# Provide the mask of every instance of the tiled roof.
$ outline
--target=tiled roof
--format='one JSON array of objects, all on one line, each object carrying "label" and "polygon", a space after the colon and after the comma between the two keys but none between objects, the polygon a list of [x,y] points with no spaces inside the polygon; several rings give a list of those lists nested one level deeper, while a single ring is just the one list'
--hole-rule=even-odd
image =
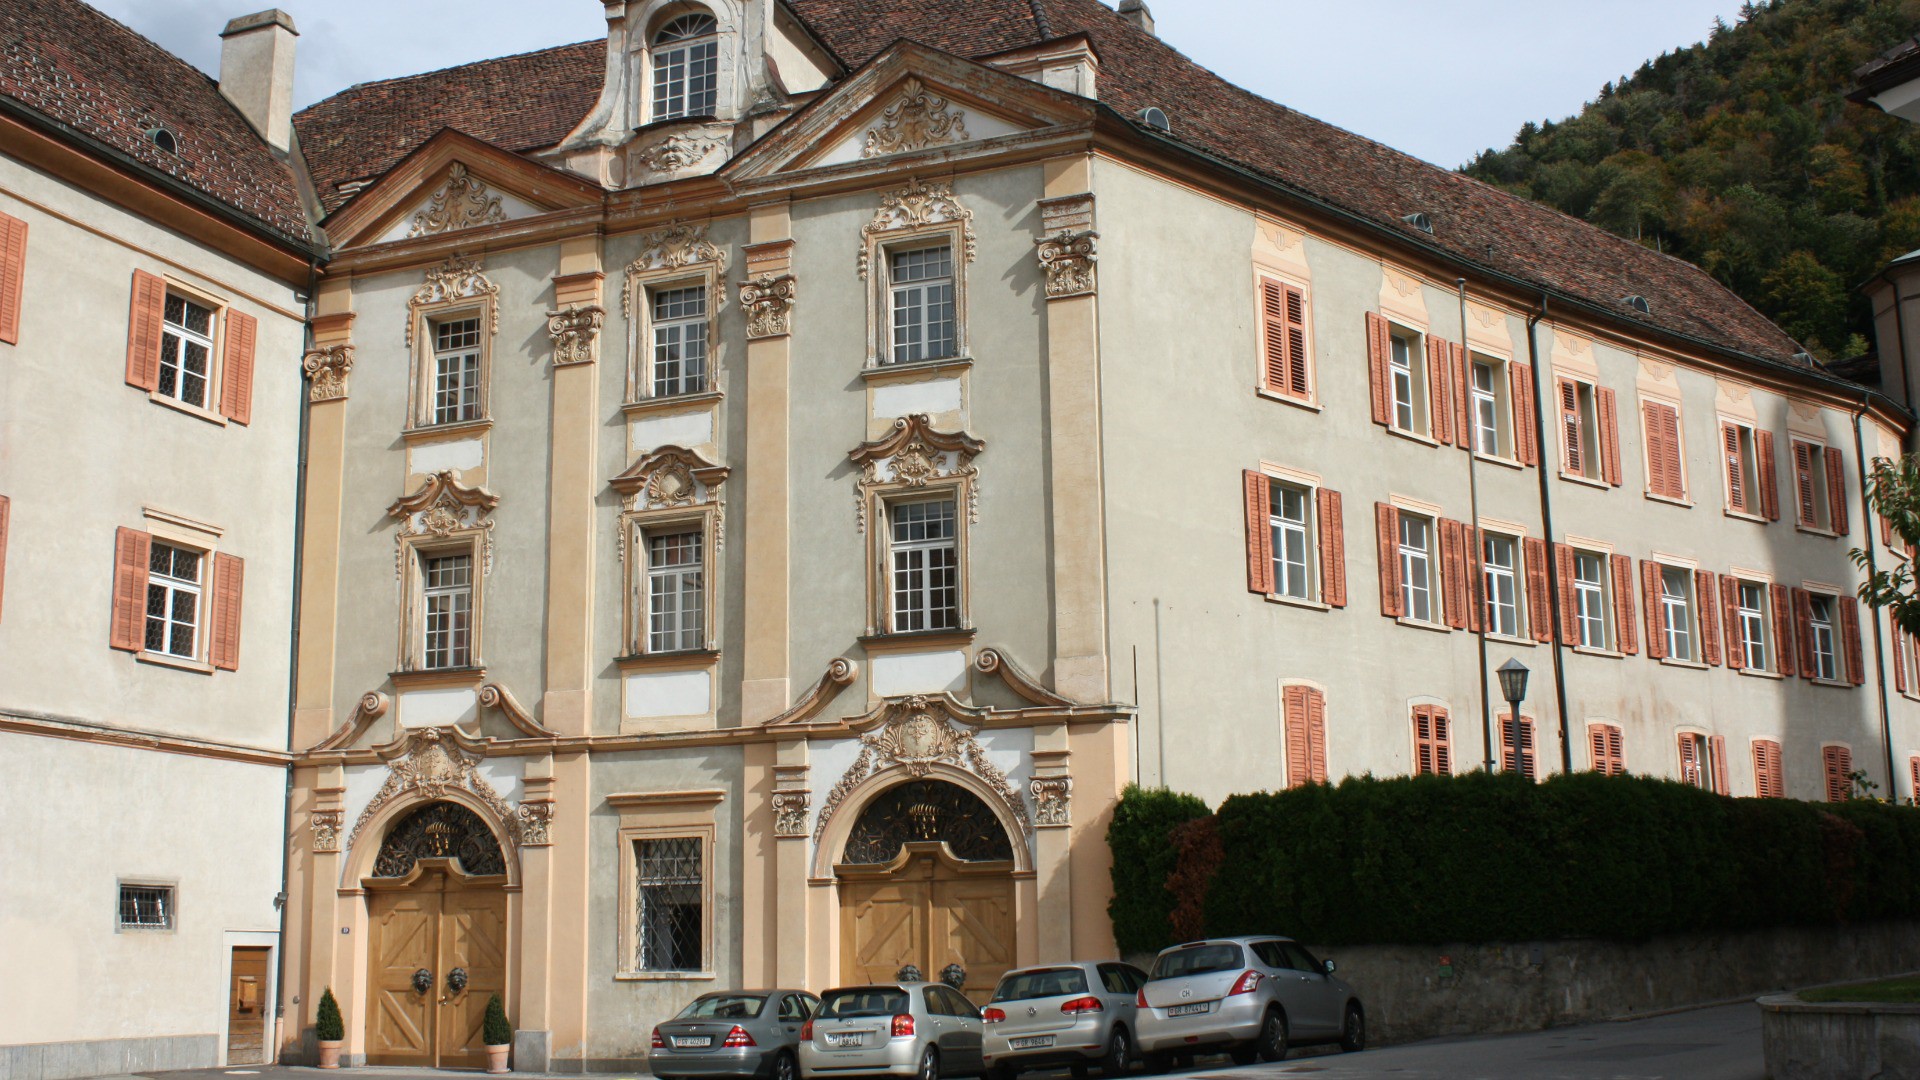
[{"label": "tiled roof", "polygon": [[[216,82],[178,57],[79,0],[21,0],[0,5],[0,93],[178,181],[285,235],[302,241],[309,238],[305,211],[291,170],[220,93]],[[178,140],[175,154],[161,150],[146,134],[155,125],[168,129]]]},{"label": "tiled roof", "polygon": [[606,47],[603,39],[484,61],[398,79],[358,84],[311,106],[294,116],[301,150],[325,211],[331,214],[353,194],[341,186],[378,177],[439,131],[449,127],[507,150],[520,152],[552,147],[582,119],[598,97],[603,84]]}]

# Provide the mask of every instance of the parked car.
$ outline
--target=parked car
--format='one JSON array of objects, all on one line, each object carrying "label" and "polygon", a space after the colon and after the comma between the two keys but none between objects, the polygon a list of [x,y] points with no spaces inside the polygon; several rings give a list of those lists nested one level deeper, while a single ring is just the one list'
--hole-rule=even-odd
[{"label": "parked car", "polygon": [[1135,1057],[1136,995],[1148,980],[1145,972],[1120,962],[1077,962],[1019,968],[1002,977],[982,1016],[985,1027],[984,1059],[990,1080],[1012,1080],[1021,1070],[1069,1065],[1078,1071],[1097,1063],[1106,1077],[1126,1076]]},{"label": "parked car", "polygon": [[672,1019],[652,1029],[649,1069],[658,1080],[689,1078],[758,1078],[762,1080],[798,1080],[798,1050],[802,1029],[820,1003],[809,992],[793,989],[712,992],[699,996]]},{"label": "parked car", "polygon": [[855,1074],[878,1074],[933,1080],[947,1076],[976,1076],[983,1070],[982,1023],[980,1011],[963,995],[943,983],[899,982],[829,989],[821,997],[820,1008],[802,1030],[799,1060],[803,1077],[810,1078]]},{"label": "parked car", "polygon": [[1337,1043],[1348,1052],[1365,1048],[1366,1016],[1363,1004],[1347,984],[1334,977],[1335,963],[1318,960],[1294,940],[1265,936],[1197,941],[1159,952],[1137,1000],[1136,1038],[1150,1071],[1164,1071],[1179,1056],[1209,1051],[1226,1051],[1238,1064],[1282,1060],[1292,1044]]}]

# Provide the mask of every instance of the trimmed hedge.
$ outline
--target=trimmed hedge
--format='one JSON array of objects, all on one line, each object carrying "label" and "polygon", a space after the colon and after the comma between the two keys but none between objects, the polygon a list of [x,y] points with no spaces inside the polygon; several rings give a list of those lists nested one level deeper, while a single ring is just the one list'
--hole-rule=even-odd
[{"label": "trimmed hedge", "polygon": [[1122,956],[1156,951],[1173,943],[1170,918],[1176,902],[1165,886],[1177,867],[1177,854],[1171,834],[1182,823],[1208,817],[1210,811],[1201,799],[1162,788],[1148,789],[1129,784],[1116,807],[1106,835],[1112,856],[1113,898],[1107,907]]},{"label": "trimmed hedge", "polygon": [[[1186,846],[1219,867],[1147,865],[1138,848],[1115,849],[1116,935],[1126,952],[1165,945],[1167,918],[1148,924],[1155,912],[1201,907],[1208,935],[1277,931],[1327,945],[1591,938],[1638,940],[1657,934],[1920,917],[1920,810],[1870,801],[1831,804],[1728,798],[1665,779],[1583,773],[1556,775],[1537,785],[1509,773],[1381,779],[1365,778],[1229,798],[1216,814],[1217,850]],[[1168,895],[1163,907],[1132,902],[1125,937],[1121,935],[1122,886]],[[1172,806],[1175,796],[1159,792],[1154,807]],[[1141,859],[1122,881],[1122,859]]]}]

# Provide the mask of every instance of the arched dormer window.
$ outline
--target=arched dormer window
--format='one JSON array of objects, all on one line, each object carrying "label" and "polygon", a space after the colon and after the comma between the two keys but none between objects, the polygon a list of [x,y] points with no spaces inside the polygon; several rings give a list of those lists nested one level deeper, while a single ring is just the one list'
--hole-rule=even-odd
[{"label": "arched dormer window", "polygon": [[716,113],[718,101],[718,26],[714,17],[703,11],[679,16],[665,23],[654,35],[651,42],[653,79],[651,120],[655,122],[690,116],[708,116]]}]

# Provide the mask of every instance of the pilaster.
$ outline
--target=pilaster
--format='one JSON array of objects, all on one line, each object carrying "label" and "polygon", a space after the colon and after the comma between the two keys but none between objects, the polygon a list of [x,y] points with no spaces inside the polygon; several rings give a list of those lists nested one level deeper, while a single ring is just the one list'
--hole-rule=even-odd
[{"label": "pilaster", "polygon": [[596,442],[602,432],[597,410],[599,334],[603,312],[600,238],[596,235],[568,239],[561,244],[559,273],[554,280],[554,311],[549,313],[549,331],[554,343],[550,455],[546,675],[541,722],[562,735],[591,734],[591,680]]},{"label": "pilaster", "polygon": [[1071,865],[1071,783],[1067,729],[1063,722],[1034,727],[1033,777],[1028,786],[1035,809],[1034,862],[1037,897],[1037,962],[1062,962],[1074,959],[1074,883]]},{"label": "pilaster", "polygon": [[804,739],[780,744],[774,774],[775,787],[771,801],[777,882],[775,893],[776,927],[775,984],[785,986],[804,986],[809,972],[809,946],[807,900],[808,853],[812,805],[808,745]]},{"label": "pilaster", "polygon": [[323,280],[316,293],[311,347],[302,360],[308,379],[307,457],[303,487],[304,512],[301,545],[299,643],[291,744],[297,751],[324,739],[335,727],[333,700],[346,415],[354,350],[351,333],[353,318],[351,280],[342,278]]},{"label": "pilaster", "polygon": [[519,851],[522,884],[519,930],[519,959],[517,1029],[515,1033],[516,1064],[522,1071],[543,1072],[551,1069],[553,1008],[553,960],[554,882],[552,828],[555,819],[553,761],[551,754],[527,759],[520,807],[522,839]]},{"label": "pilaster", "polygon": [[753,724],[783,712],[790,701],[790,536],[790,336],[793,289],[790,207],[783,202],[752,207],[750,214],[750,245],[746,253],[748,279],[741,284],[743,307],[778,301],[778,318],[771,318],[763,307],[751,326],[747,345],[746,412],[746,458],[743,472],[745,569],[742,723]]}]

